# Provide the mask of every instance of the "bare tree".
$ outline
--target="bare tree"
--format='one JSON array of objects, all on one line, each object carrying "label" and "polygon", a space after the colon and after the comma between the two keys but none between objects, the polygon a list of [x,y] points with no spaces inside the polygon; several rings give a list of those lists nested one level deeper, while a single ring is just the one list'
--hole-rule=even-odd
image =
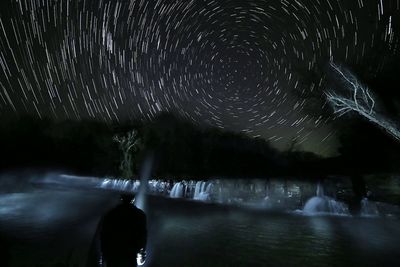
[{"label": "bare tree", "polygon": [[337,65],[333,63],[330,63],[331,68],[338,76],[343,86],[342,90],[331,90],[326,92],[326,96],[329,104],[333,107],[335,114],[340,117],[350,112],[355,112],[382,128],[388,133],[396,139],[400,141],[400,132],[397,125],[389,119],[375,111],[376,103],[374,97],[368,88],[368,87],[360,83],[358,79],[349,71],[343,67]]},{"label": "bare tree", "polygon": [[132,152],[138,151],[137,150],[140,143],[140,140],[138,136],[137,131],[133,130],[129,132],[124,136],[121,136],[115,135],[112,140],[118,143],[119,148],[123,155],[122,160],[121,158],[120,168],[122,175],[125,178],[132,178],[133,174],[133,169]]}]

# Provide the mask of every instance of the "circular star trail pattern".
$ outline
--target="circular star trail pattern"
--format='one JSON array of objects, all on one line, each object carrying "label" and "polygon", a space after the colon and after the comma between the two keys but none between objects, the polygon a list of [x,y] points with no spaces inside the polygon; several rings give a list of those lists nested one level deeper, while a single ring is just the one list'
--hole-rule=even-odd
[{"label": "circular star trail pattern", "polygon": [[0,113],[26,113],[58,119],[77,119],[90,118],[108,121],[118,121],[138,119],[151,119],[163,111],[175,112],[195,122],[263,137],[272,141],[288,140],[292,137],[303,143],[320,131],[313,138],[322,143],[333,133],[325,130],[328,120],[309,115],[305,110],[308,94],[324,89],[324,78],[306,84],[297,69],[311,71],[332,60],[350,64],[369,64],[374,61],[373,69],[379,69],[379,60],[372,60],[378,48],[388,49],[392,53],[398,53],[399,0],[282,0],[230,1],[183,0],[169,1],[133,0],[129,1],[107,0],[9,0],[0,5]]}]

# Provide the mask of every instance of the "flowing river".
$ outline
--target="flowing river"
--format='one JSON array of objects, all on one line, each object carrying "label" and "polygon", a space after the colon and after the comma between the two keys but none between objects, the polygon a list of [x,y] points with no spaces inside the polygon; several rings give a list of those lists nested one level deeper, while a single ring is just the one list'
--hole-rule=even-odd
[{"label": "flowing river", "polygon": [[[147,205],[149,236],[147,266],[195,267],[199,266],[400,266],[400,221],[396,218],[385,218],[381,217],[367,218],[347,216],[305,216],[301,214],[255,210],[152,196],[148,198]],[[109,191],[75,187],[68,188],[54,186],[26,188],[20,192],[0,193],[0,224],[1,266],[27,266],[86,266],[90,249],[99,219],[104,213],[118,203],[118,195]]]}]

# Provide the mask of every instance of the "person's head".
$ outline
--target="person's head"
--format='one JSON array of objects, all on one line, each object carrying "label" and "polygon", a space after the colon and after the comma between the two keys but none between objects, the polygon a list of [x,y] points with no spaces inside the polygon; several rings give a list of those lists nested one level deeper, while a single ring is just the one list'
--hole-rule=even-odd
[{"label": "person's head", "polygon": [[120,198],[123,203],[126,204],[130,204],[134,202],[135,198],[136,197],[132,194],[124,193],[125,194],[121,194]]}]

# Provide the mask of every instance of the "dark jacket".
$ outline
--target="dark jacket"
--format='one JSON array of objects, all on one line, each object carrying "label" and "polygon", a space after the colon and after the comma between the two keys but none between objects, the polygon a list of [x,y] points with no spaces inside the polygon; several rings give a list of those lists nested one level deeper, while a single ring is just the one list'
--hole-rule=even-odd
[{"label": "dark jacket", "polygon": [[101,224],[100,236],[101,248],[103,258],[106,262],[110,262],[116,259],[126,259],[135,261],[137,253],[142,249],[145,249],[147,240],[146,216],[144,212],[133,205],[126,203],[122,203],[107,213],[103,218]]}]

